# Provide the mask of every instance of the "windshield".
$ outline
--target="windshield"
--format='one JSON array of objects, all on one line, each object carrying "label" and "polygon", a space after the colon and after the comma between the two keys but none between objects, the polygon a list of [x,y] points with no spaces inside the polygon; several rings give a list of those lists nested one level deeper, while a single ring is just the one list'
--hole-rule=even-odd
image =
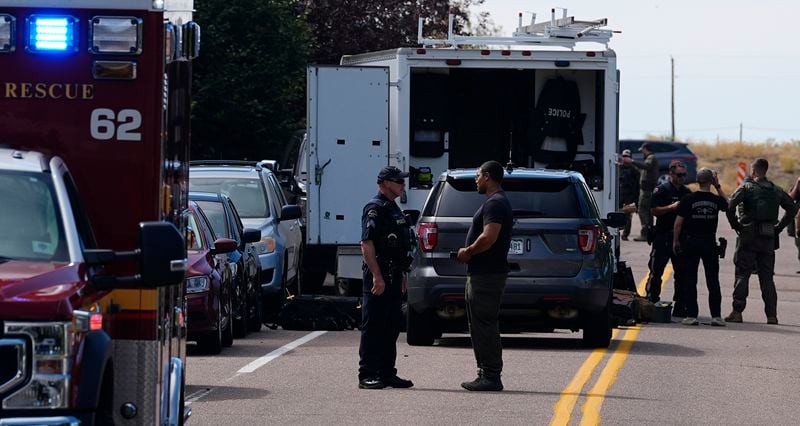
[{"label": "windshield", "polygon": [[65,262],[69,261],[66,241],[51,179],[49,174],[39,173],[0,171],[0,233],[0,259],[56,261]]},{"label": "windshield", "polygon": [[190,177],[190,191],[208,192],[225,194],[232,200],[241,218],[265,218],[270,216],[270,211],[268,202],[265,196],[265,191],[262,183],[260,179],[245,178],[222,178],[200,177]]},{"label": "windshield", "polygon": [[[535,179],[507,178],[503,181],[502,186],[511,205],[515,218],[582,218],[581,210],[573,184],[565,179]],[[436,216],[449,217],[472,217],[486,199],[486,196],[478,193],[474,179],[452,179],[439,184],[443,185],[436,212]]]},{"label": "windshield", "polygon": [[216,238],[232,238],[228,227],[223,205],[221,202],[202,201],[195,201],[207,218],[210,223],[213,232]]}]

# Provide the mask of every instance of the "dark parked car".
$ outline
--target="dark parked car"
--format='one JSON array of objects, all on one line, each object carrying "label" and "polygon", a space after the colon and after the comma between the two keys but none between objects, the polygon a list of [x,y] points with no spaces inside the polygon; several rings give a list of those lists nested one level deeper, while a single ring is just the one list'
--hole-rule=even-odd
[{"label": "dark parked car", "polygon": [[300,218],[302,213],[300,207],[288,203],[276,175],[268,167],[267,163],[220,160],[193,162],[190,171],[190,191],[218,192],[229,196],[237,208],[246,227],[261,230],[261,239],[255,245],[261,269],[259,280],[264,320],[273,320],[283,304],[285,299],[287,287],[295,287],[301,276],[301,264],[303,253],[303,239]]},{"label": "dark parked car", "polygon": [[[590,347],[608,347],[611,335],[610,308],[612,289],[613,257],[611,240],[607,227],[624,225],[624,214],[610,213],[608,219],[602,219],[590,190],[580,173],[565,171],[516,169],[506,175],[502,185],[513,208],[514,222],[511,246],[508,257],[510,271],[500,311],[500,326],[502,332],[549,331],[558,328],[583,331],[583,343]],[[464,296],[466,268],[450,255],[464,245],[473,216],[486,197],[476,192],[475,169],[460,169],[444,172],[432,189],[418,222],[419,248],[408,283],[407,341],[412,345],[429,345],[444,332],[463,332],[467,330]]]},{"label": "dark parked car", "polygon": [[235,267],[233,293],[233,309],[234,337],[244,337],[248,331],[259,331],[262,325],[260,288],[259,284],[260,266],[254,244],[261,239],[260,231],[244,227],[234,204],[226,195],[215,193],[190,192],[189,197],[191,201],[195,201],[208,219],[216,238],[228,238],[236,242],[235,249],[224,254]]},{"label": "dark parked car", "polygon": [[188,322],[188,340],[196,341],[203,352],[217,354],[222,348],[231,346],[233,342],[232,298],[234,265],[229,263],[229,257],[218,253],[225,253],[236,250],[237,242],[228,238],[216,238],[207,219],[195,202],[190,201],[185,214],[187,226],[186,235],[186,243],[188,258],[188,269],[186,281],[186,290]]},{"label": "dark parked car", "polygon": [[643,156],[639,149],[643,143],[650,143],[659,162],[660,174],[662,176],[668,174],[668,167],[672,160],[679,160],[687,166],[687,176],[686,183],[691,183],[696,181],[697,162],[697,156],[689,147],[687,143],[681,142],[655,141],[641,140],[620,140],[619,153],[626,149],[631,149],[633,160],[643,160]]}]

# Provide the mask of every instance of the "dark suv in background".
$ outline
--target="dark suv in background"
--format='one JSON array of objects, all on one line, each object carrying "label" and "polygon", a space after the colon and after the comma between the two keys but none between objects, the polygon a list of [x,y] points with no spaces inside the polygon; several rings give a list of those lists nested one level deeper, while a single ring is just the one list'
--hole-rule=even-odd
[{"label": "dark suv in background", "polygon": [[[631,150],[633,160],[643,160],[644,158],[639,149],[643,143],[650,143],[655,155],[659,162],[660,176],[667,175],[669,164],[674,160],[678,160],[684,163],[687,168],[687,176],[686,183],[692,183],[696,181],[697,161],[698,157],[689,147],[687,143],[682,142],[662,141],[636,140],[620,140],[619,154],[626,149]],[[665,179],[660,179],[661,183]]]},{"label": "dark suv in background", "polygon": [[[614,258],[610,235],[607,227],[624,225],[624,214],[610,213],[608,219],[602,219],[587,184],[579,172],[515,169],[506,174],[502,185],[512,205],[514,216],[512,242],[508,257],[510,271],[500,311],[501,332],[550,331],[556,328],[583,330],[583,343],[589,347],[608,347],[611,335],[610,309]],[[412,345],[430,345],[445,332],[463,332],[467,330],[464,296],[466,266],[457,262],[451,254],[463,247],[473,216],[486,197],[476,192],[476,169],[461,169],[445,172],[432,189],[417,224],[419,246],[408,284],[407,342]]]}]

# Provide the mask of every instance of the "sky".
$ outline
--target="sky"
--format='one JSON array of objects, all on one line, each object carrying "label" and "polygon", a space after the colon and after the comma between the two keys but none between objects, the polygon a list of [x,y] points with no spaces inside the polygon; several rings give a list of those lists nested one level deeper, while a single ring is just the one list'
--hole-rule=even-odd
[{"label": "sky", "polygon": [[[511,35],[518,23],[518,12],[536,12],[538,22],[549,20],[551,7],[567,7],[568,15],[585,20],[607,18],[610,29],[623,31],[611,38],[610,47],[616,52],[621,75],[620,138],[630,138],[670,134],[670,56],[675,60],[675,103],[676,139],[690,141],[739,140],[741,124],[743,140],[751,142],[800,140],[800,40],[793,20],[800,15],[800,2],[793,0],[674,0],[664,1],[642,0],[559,0],[555,3],[514,0],[487,0],[473,11],[489,11],[495,25],[502,27],[501,35]],[[530,13],[523,16],[524,25],[530,22]]]}]

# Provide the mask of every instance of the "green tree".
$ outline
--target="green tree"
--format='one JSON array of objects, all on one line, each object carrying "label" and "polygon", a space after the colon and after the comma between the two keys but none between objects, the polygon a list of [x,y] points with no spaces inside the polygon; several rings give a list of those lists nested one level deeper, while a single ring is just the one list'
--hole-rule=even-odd
[{"label": "green tree", "polygon": [[337,64],[342,55],[418,45],[417,41],[419,17],[426,18],[425,37],[443,37],[447,35],[448,27],[448,14],[455,14],[454,31],[459,34],[484,34],[495,31],[487,13],[479,14],[475,23],[470,22],[470,7],[482,4],[483,0],[307,0],[307,20],[312,31],[315,44],[311,62],[323,64]]},{"label": "green tree", "polygon": [[294,130],[302,126],[305,115],[304,88],[310,41],[303,5],[297,0],[197,0],[195,19],[202,27],[201,53],[193,69],[193,132],[192,159],[248,159],[255,160],[277,157]]}]

